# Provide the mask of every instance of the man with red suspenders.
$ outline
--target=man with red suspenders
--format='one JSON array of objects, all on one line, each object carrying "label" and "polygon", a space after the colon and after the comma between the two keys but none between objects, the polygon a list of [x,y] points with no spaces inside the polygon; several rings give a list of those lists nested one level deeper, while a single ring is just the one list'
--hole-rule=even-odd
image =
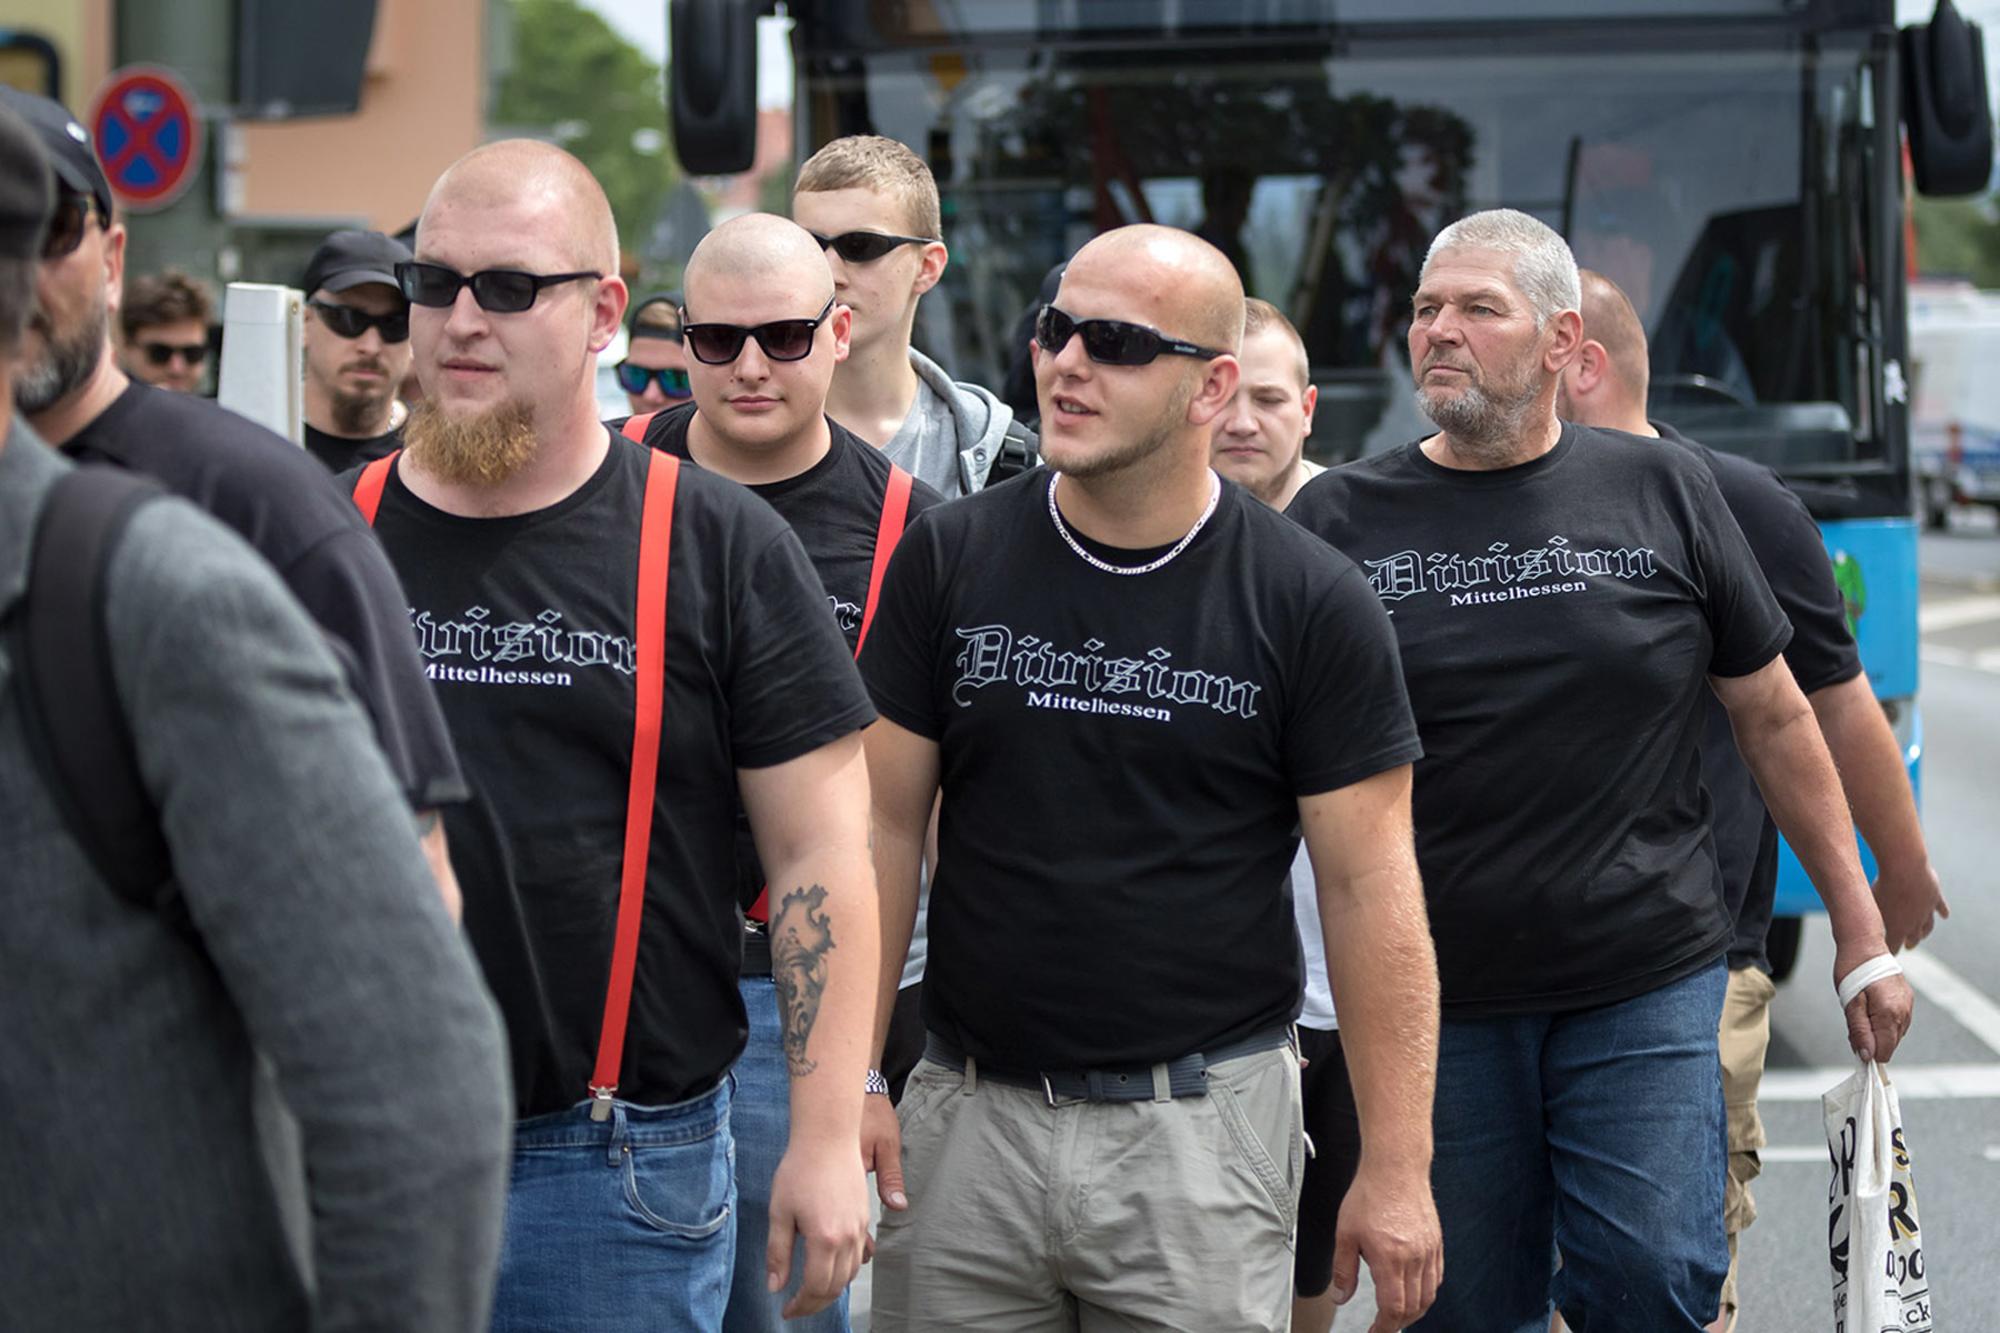
[{"label": "man with red suspenders", "polygon": [[581,163],[547,144],[490,144],[454,164],[434,188],[400,282],[412,305],[412,344],[427,396],[409,420],[407,451],[361,471],[354,492],[406,582],[414,630],[476,792],[461,820],[467,929],[510,1024],[520,1121],[494,1329],[719,1329],[736,1247],[729,1070],[743,1046],[745,1015],[735,984],[742,939],[731,885],[739,792],[771,883],[773,952],[783,974],[793,1134],[772,1186],[765,1264],[773,1289],[792,1276],[794,1236],[804,1241],[802,1285],[787,1310],[809,1314],[832,1302],[859,1268],[868,1212],[858,1137],[879,933],[866,845],[866,781],[858,733],[873,716],[800,541],[766,503],[708,471],[615,435],[595,418],[594,356],[613,337],[626,304],[609,205]]},{"label": "man with red suspenders", "polygon": [[[624,432],[681,459],[746,485],[793,526],[824,585],[833,616],[855,652],[868,630],[890,554],[908,521],[943,498],[823,413],[835,366],[847,353],[850,312],[837,302],[827,263],[810,234],[783,217],[754,213],[726,223],[704,238],[688,261],[682,323],[694,403],[627,421]],[[771,1179],[785,1147],[788,1128],[786,1060],[781,999],[787,978],[775,970],[764,878],[748,824],[739,820],[738,900],[746,909],[743,974],[739,982],[750,1023],[749,1045],[736,1064],[732,1119],[737,1148],[738,1248],[735,1277],[724,1325],[726,1333],[777,1333],[786,1293],[767,1293],[762,1255]],[[833,1309],[781,1326],[802,1333],[838,1333],[848,1327],[844,1297]]]}]

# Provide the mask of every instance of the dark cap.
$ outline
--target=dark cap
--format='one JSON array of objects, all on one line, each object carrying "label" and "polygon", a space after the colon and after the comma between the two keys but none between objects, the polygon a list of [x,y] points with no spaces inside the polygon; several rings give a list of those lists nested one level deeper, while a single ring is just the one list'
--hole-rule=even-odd
[{"label": "dark cap", "polygon": [[413,259],[411,252],[397,241],[378,232],[342,229],[329,235],[314,253],[305,269],[302,288],[309,295],[316,291],[341,292],[360,285],[375,283],[398,288],[394,265]]},{"label": "dark cap", "polygon": [[67,189],[92,197],[107,226],[112,216],[113,202],[110,187],[94,151],[89,132],[66,108],[53,100],[0,84],[0,105],[16,114],[35,134],[56,176]]},{"label": "dark cap", "polygon": [[[650,337],[681,341],[680,294],[671,292],[654,292],[632,304],[628,324],[628,338]],[[663,306],[670,319],[670,326],[654,322],[643,328],[639,324],[640,316]]]}]

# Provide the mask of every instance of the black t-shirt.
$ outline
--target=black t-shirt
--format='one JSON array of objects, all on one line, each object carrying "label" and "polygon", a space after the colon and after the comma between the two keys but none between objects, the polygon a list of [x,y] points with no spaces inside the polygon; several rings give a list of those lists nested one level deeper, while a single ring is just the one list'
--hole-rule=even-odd
[{"label": "black t-shirt", "polygon": [[1487,472],[1440,467],[1415,444],[1331,471],[1305,486],[1287,513],[1359,562],[1392,616],[1426,756],[1415,771],[1416,836],[1447,1012],[1454,1016],[1558,1011],[1618,1001],[1675,981],[1720,957],[1733,931],[1722,900],[1697,752],[1710,676],[1748,675],[1778,655],[1790,632],[1707,468],[1688,452],[1647,439],[1567,425],[1553,450],[1521,466]]},{"label": "black t-shirt", "polygon": [[386,456],[404,447],[403,428],[401,424],[383,434],[364,438],[353,438],[334,435],[304,423],[304,448],[331,472],[338,474]]},{"label": "black t-shirt", "polygon": [[[1794,631],[1783,656],[1803,692],[1809,693],[1855,678],[1863,669],[1819,529],[1803,502],[1769,469],[1746,458],[1710,449],[1656,423],[1663,438],[1692,449],[1712,469],[1721,493]],[[1774,905],[1779,837],[1753,777],[1737,749],[1726,709],[1711,695],[1701,748],[1703,780],[1714,804],[1714,835],[1727,904],[1736,928],[1728,956],[1730,967],[1757,966],[1769,971],[1764,945]]]},{"label": "black t-shirt", "polygon": [[[852,652],[858,643],[891,466],[888,457],[829,419],[831,442],[828,454],[807,471],[785,480],[747,488],[770,504],[798,535],[826,593],[832,613]],[[697,408],[691,403],[661,412],[647,427],[645,443],[692,463],[686,435]],[[740,814],[737,889],[740,904],[749,908],[765,886],[747,818]],[[941,495],[920,480],[914,479],[904,526],[921,512],[943,502]]]},{"label": "black t-shirt", "polygon": [[[1052,473],[1039,470],[929,511],[898,546],[861,664],[881,714],[939,745],[943,805],[937,877],[931,887],[925,1023],[995,1070],[1031,1071],[1156,1062],[1215,1047],[1290,1020],[1300,1004],[1302,978],[1288,888],[1301,796],[1334,790],[1414,759],[1419,752],[1387,619],[1353,564],[1226,482],[1213,518],[1177,558],[1147,575],[1118,576],[1090,567],[1061,541],[1047,509]],[[1078,536],[1101,559],[1129,567],[1166,553],[1100,547]]]},{"label": "black t-shirt", "polygon": [[[421,502],[392,474],[375,525],[409,590],[412,624],[475,791],[475,801],[449,830],[465,893],[467,930],[509,1023],[520,1114],[553,1112],[584,1098],[601,1028],[619,893],[634,714],[636,560],[649,450],[615,435],[604,462],[578,491],[547,509],[509,518],[459,518]],[[670,545],[663,726],[644,912],[619,1096],[641,1104],[671,1104],[715,1084],[742,1049],[745,1017],[736,986],[741,937],[731,883],[738,768],[772,767],[861,729],[874,718],[848,649],[825,614],[822,592],[796,537],[770,508],[743,488],[696,468],[681,469]]]},{"label": "black t-shirt", "polygon": [[445,723],[410,640],[405,599],[395,573],[345,492],[299,448],[237,413],[195,396],[161,391],[135,382],[64,448],[77,460],[107,462],[150,476],[238,532],[268,561],[328,637],[356,693],[374,720],[377,738],[412,807],[425,809],[463,800],[467,794]]}]

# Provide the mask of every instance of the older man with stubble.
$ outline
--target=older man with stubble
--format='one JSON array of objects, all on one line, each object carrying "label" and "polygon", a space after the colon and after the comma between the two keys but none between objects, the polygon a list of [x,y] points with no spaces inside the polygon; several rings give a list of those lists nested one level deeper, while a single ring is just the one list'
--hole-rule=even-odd
[{"label": "older man with stubble", "polygon": [[1386,619],[1357,568],[1210,470],[1210,431],[1237,387],[1244,294],[1226,258],[1185,231],[1138,225],[1104,234],[1079,251],[1035,326],[1047,468],[931,510],[912,525],[892,564],[862,666],[883,718],[867,735],[886,936],[881,1013],[895,995],[934,797],[943,793],[923,1011],[930,1040],[899,1105],[901,1135],[884,1099],[871,1098],[868,1147],[884,1196],[873,1327],[1286,1329],[1291,1313],[1293,1231],[1302,1157],[1298,1058],[1289,1031],[1302,986],[1286,882],[1301,828],[1315,867],[1367,1148],[1346,1204],[1348,1244],[1374,1271],[1381,1331],[1422,1313],[1442,1267],[1428,1180],[1435,981],[1407,824],[1408,765],[1418,752]]},{"label": "older man with stubble", "polygon": [[613,339],[626,305],[611,211],[602,189],[578,160],[546,144],[504,140],[471,152],[440,177],[419,221],[414,260],[399,268],[424,395],[407,425],[408,448],[349,478],[408,589],[413,623],[475,791],[465,830],[467,928],[511,1023],[519,1125],[494,1328],[719,1329],[736,1247],[730,1068],[744,1046],[745,1010],[736,984],[743,940],[733,891],[739,798],[770,881],[773,966],[785,975],[783,1029],[791,1096],[790,1137],[772,1183],[764,1261],[771,1291],[791,1278],[795,1237],[804,1240],[802,1282],[787,1311],[806,1314],[832,1303],[860,1265],[869,1219],[858,1137],[876,963],[877,919],[867,844],[867,784],[859,732],[874,717],[817,576],[790,527],[744,488],[610,430],[596,418],[595,357]]},{"label": "older man with stubble", "polygon": [[1697,751],[1707,694],[1721,699],[1752,773],[1829,908],[1850,1043],[1860,1055],[1888,1060],[1910,1022],[1911,992],[1896,971],[1855,852],[1838,781],[1807,704],[1780,655],[1791,633],[1708,469],[1691,453],[1557,419],[1558,380],[1582,343],[1578,270],[1560,235],[1524,213],[1496,209],[1455,222],[1432,242],[1413,303],[1409,343],[1420,403],[1440,433],[1332,471],[1305,487],[1288,514],[1360,563],[1392,616],[1425,752],[1415,777],[1416,839],[1443,987],[1434,1180],[1451,1268],[1423,1329],[1545,1330],[1553,1303],[1573,1327],[1697,1331],[1715,1317],[1727,1261],[1722,1222],[1724,1107],[1716,1044],[1730,939]]}]

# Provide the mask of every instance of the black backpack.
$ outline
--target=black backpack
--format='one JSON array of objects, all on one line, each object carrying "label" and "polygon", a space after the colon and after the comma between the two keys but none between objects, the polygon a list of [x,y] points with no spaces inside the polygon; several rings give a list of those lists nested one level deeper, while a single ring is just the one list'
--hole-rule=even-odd
[{"label": "black backpack", "polygon": [[67,473],[52,487],[35,528],[26,595],[15,619],[14,643],[25,735],[65,823],[98,872],[119,894],[142,905],[164,910],[175,900],[170,856],[155,804],[144,786],[111,667],[104,611],[106,574],[117,545],[136,509],[166,492],[146,478],[114,468],[87,465]]},{"label": "black backpack", "polygon": [[[995,457],[989,467],[984,485],[991,486],[1041,466],[1038,434],[1017,417],[1009,421]],[[968,484],[966,494],[973,490]]]}]

